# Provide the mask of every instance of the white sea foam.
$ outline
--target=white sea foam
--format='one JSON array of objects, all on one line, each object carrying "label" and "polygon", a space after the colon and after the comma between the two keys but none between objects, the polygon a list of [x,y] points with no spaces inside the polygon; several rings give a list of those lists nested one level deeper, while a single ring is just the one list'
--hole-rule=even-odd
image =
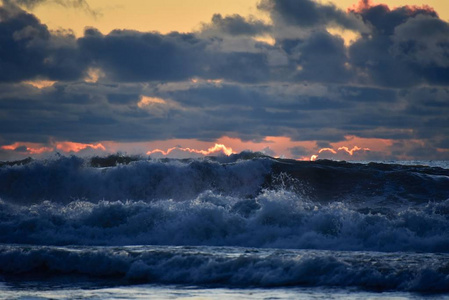
[{"label": "white sea foam", "polygon": [[449,252],[449,200],[409,207],[393,207],[384,212],[370,212],[351,203],[336,202],[327,204],[320,204],[305,199],[293,192],[282,190],[267,190],[256,197],[247,199],[220,195],[207,190],[194,199],[185,201],[163,200],[151,202],[137,201],[102,201],[95,203],[84,201],[76,201],[66,204],[47,201],[29,206],[20,206],[0,201],[0,243],[21,243],[45,245],[211,245],[313,249]]}]

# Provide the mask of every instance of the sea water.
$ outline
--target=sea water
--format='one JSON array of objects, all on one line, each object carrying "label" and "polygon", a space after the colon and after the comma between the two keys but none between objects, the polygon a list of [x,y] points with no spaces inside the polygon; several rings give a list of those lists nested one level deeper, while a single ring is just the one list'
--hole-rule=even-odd
[{"label": "sea water", "polygon": [[154,160],[135,157],[112,156],[105,158],[60,157],[53,159],[3,163],[0,168],[0,299],[333,299],[449,299],[449,164],[445,162],[366,162],[354,163],[331,161],[301,162],[277,159],[253,153],[242,153],[228,157],[181,160]]}]

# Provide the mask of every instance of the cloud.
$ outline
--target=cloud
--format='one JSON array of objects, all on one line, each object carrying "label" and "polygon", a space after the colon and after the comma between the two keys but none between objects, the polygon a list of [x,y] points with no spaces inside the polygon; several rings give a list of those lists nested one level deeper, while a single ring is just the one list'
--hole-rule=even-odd
[{"label": "cloud", "polygon": [[348,82],[352,75],[351,72],[347,66],[348,58],[346,54],[346,50],[343,39],[338,36],[334,36],[323,30],[315,32],[305,39],[283,40],[281,44],[284,50],[288,53],[291,60],[296,66],[296,78],[304,81],[327,82]]},{"label": "cloud", "polygon": [[92,28],[85,31],[85,36],[78,40],[82,52],[91,59],[93,63],[102,69],[110,79],[127,82],[153,80],[179,80],[194,76],[202,75],[207,66],[207,55],[205,51],[206,43],[191,34],[172,33],[165,35],[157,33],[143,33],[135,31],[121,30],[115,30],[104,36],[97,30]]},{"label": "cloud", "polygon": [[386,4],[372,4],[371,1],[364,0],[360,0],[358,7],[348,10],[354,14],[361,16],[364,22],[371,26],[375,34],[388,36],[393,34],[396,27],[420,15],[428,16],[434,18],[438,18],[437,13],[431,8],[425,5],[421,7],[415,6],[402,6],[391,9]]},{"label": "cloud", "polygon": [[245,19],[245,18],[241,16],[236,14],[224,17],[220,14],[214,14],[211,19],[211,23],[203,24],[202,27],[202,32],[207,32],[210,34],[218,34],[223,33],[228,34],[234,36],[253,36],[262,35],[271,32],[271,26],[261,21],[254,18]]},{"label": "cloud", "polygon": [[367,75],[366,80],[377,85],[396,87],[407,87],[425,83],[432,84],[448,84],[449,76],[449,70],[446,45],[448,41],[448,24],[439,18],[435,11],[428,7],[413,7],[407,6],[391,9],[385,5],[370,5],[364,0],[365,5],[355,9],[354,13],[359,14],[371,28],[371,33],[363,35],[349,49],[350,64],[359,70],[361,74]]},{"label": "cloud", "polygon": [[277,24],[281,23],[303,27],[309,27],[335,25],[340,26],[347,29],[360,30],[363,28],[363,23],[353,14],[349,14],[339,9],[334,4],[322,4],[312,0],[262,0],[259,5],[259,9],[269,12],[272,19]]},{"label": "cloud", "polygon": [[[267,136],[288,137],[296,146],[290,146],[290,153],[298,156],[323,155],[312,151],[330,147],[341,157],[360,157],[383,158],[378,149],[359,143],[335,144],[347,141],[347,136],[398,141],[389,148],[393,158],[428,157],[438,158],[447,157],[449,129],[449,87],[449,60],[447,56],[449,25],[428,8],[402,7],[391,9],[383,5],[371,5],[366,1],[348,13],[333,6],[305,0],[295,1],[263,0],[260,8],[269,11],[273,24],[237,15],[226,16],[216,15],[200,31],[191,33],[166,33],[117,30],[104,34],[93,28],[86,29],[84,36],[77,38],[68,31],[52,32],[33,15],[8,2],[0,8],[0,65],[4,72],[0,72],[0,136],[2,145],[13,145],[18,141],[50,146],[52,140],[91,145],[82,151],[104,151],[93,147],[101,141],[136,142],[178,139],[191,139],[214,142],[224,136],[262,143]],[[326,29],[335,25],[360,31],[360,38],[351,44],[345,44],[342,37]],[[273,34],[275,43],[265,43],[254,38],[265,33]],[[19,144],[8,152],[24,153],[28,144]],[[317,145],[304,147],[302,143]]]},{"label": "cloud", "polygon": [[107,35],[101,34],[98,30],[91,28],[85,31],[85,36],[78,40],[83,55],[104,72],[109,80],[125,82],[148,81],[179,81],[197,77],[209,79],[224,79],[241,82],[261,82],[269,80],[277,69],[271,66],[277,58],[270,59],[270,54],[279,51],[268,45],[255,47],[258,42],[252,40],[249,44],[253,47],[254,51],[247,51],[248,47],[243,47],[233,44],[230,49],[226,48],[230,42],[226,40],[216,40],[212,38],[202,38],[190,33],[186,34],[174,32],[167,34],[162,34],[155,32],[147,33],[125,30],[115,30]]},{"label": "cloud", "polygon": [[41,24],[39,20],[34,16],[7,2],[6,4],[0,7],[0,45],[0,64],[2,72],[0,72],[0,81],[6,82],[28,80],[38,78],[44,78],[52,80],[73,80],[79,78],[84,72],[86,65],[76,47],[76,40],[74,36],[69,34],[52,34],[48,29],[46,25]]}]

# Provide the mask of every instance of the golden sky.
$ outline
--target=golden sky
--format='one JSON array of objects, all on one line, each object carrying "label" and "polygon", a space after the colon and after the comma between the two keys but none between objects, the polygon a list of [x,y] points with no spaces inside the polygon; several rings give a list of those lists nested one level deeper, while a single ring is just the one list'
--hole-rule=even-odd
[{"label": "golden sky", "polygon": [[[223,15],[238,14],[243,16],[254,15],[262,17],[257,9],[258,0],[140,0],[87,0],[91,13],[86,9],[70,9],[51,2],[35,7],[32,11],[51,29],[73,29],[77,35],[81,36],[86,26],[97,27],[102,33],[107,33],[114,29],[131,29],[141,31],[158,31],[164,33],[172,31],[189,32],[199,28],[202,22],[209,22],[213,14],[219,13]],[[421,5],[426,4],[434,8],[444,20],[449,20],[449,1],[435,0],[389,0],[377,1],[373,3],[384,3],[392,7],[407,5]],[[343,9],[350,7],[355,4],[358,0],[336,0],[332,1],[320,1],[325,3],[330,2]],[[92,12],[98,12],[96,16]]]}]

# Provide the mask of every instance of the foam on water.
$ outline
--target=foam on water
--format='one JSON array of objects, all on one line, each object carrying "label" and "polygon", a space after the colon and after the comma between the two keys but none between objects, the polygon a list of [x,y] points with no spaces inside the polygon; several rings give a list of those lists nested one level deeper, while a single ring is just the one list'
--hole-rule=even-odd
[{"label": "foam on water", "polygon": [[449,170],[443,165],[416,164],[354,163],[327,161],[305,162],[277,159],[249,153],[227,157],[185,160],[151,160],[130,158],[84,159],[76,157],[61,157],[54,160],[7,163],[0,166],[0,272],[8,283],[23,280],[50,282],[55,278],[68,278],[70,283],[97,280],[111,280],[112,285],[141,283],[211,285],[238,287],[284,287],[288,286],[353,287],[367,290],[429,292],[449,292]]},{"label": "foam on water", "polygon": [[340,202],[321,204],[306,200],[295,193],[283,190],[268,190],[255,197],[250,199],[219,195],[207,190],[194,199],[185,201],[163,200],[151,202],[137,201],[102,201],[95,203],[84,201],[74,201],[68,204],[56,203],[47,201],[29,206],[14,205],[6,202],[0,202],[0,243],[22,243],[43,245],[210,245],[315,249],[394,251],[421,251],[449,253],[449,200],[437,203],[387,208],[372,208]]}]

